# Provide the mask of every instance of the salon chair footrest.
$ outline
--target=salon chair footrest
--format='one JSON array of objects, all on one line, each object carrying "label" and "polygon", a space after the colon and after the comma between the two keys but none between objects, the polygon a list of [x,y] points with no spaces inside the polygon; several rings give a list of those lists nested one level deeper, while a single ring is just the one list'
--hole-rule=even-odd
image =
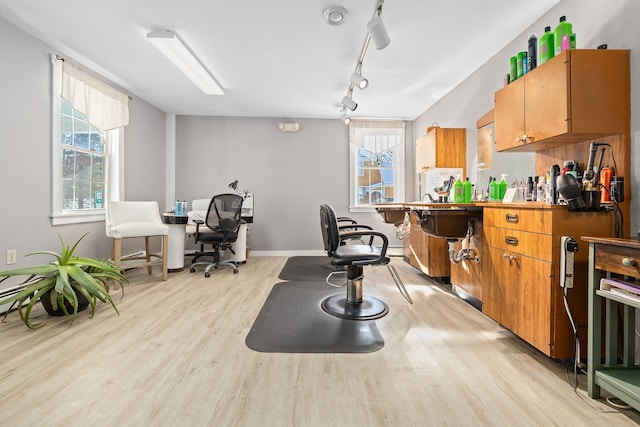
[{"label": "salon chair footrest", "polygon": [[371,320],[380,318],[384,316],[388,313],[388,306],[382,301],[374,297],[368,296],[364,296],[361,303],[352,303],[347,301],[347,297],[341,293],[327,298],[322,301],[321,306],[323,310],[329,314],[343,319],[360,320]]}]

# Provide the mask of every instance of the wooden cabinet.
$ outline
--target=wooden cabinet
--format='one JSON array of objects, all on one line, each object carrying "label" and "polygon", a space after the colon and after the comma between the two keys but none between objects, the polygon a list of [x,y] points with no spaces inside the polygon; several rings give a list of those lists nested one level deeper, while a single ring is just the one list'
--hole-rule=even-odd
[{"label": "wooden cabinet", "polygon": [[640,308],[640,303],[638,299],[600,289],[600,279],[609,272],[629,276],[628,280],[640,279],[640,241],[636,239],[608,239],[585,237],[585,241],[589,242],[589,284],[588,288],[589,316],[589,334],[588,369],[587,376],[589,397],[600,398],[601,387],[605,389],[637,410],[640,410],[640,370],[635,363],[636,316],[635,311]]},{"label": "wooden cabinet", "polygon": [[442,128],[435,126],[428,128],[426,134],[420,137],[416,141],[416,150],[415,154],[416,162],[416,173],[420,174],[430,169],[441,168],[463,168],[463,180],[466,175],[465,169],[466,163],[466,129],[462,128]]},{"label": "wooden cabinet", "polygon": [[623,102],[629,98],[629,52],[625,50],[567,50],[495,93],[495,146],[497,151],[537,151],[555,146],[560,142],[576,142],[626,132],[628,103]]},{"label": "wooden cabinet", "polygon": [[[536,204],[532,206],[511,205],[485,207],[483,218],[486,245],[483,296],[483,312],[550,357],[561,359],[571,359],[574,341],[573,334],[564,306],[563,289],[560,283],[561,236],[573,236],[578,242],[579,249],[575,256],[574,288],[568,291],[567,298],[577,324],[581,326],[586,325],[587,316],[586,297],[587,257],[588,247],[580,238],[587,230],[604,236],[611,235],[613,219],[611,213],[569,212],[565,206]],[[586,338],[581,342],[586,352]]]},{"label": "wooden cabinet", "polygon": [[413,266],[432,278],[449,278],[450,274],[450,269],[448,257],[448,246],[445,239],[431,236],[423,232],[418,220],[414,214],[410,214],[410,236],[404,239],[403,246],[403,254],[406,260]]}]

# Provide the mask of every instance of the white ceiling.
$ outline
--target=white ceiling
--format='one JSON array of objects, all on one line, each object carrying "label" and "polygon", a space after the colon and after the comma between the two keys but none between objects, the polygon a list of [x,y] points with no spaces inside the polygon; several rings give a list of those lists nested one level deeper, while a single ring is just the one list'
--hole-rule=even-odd
[{"label": "white ceiling", "polygon": [[[0,16],[50,45],[82,66],[105,76],[135,97],[140,97],[163,111],[184,115],[198,115],[307,118],[337,118],[340,114],[340,101],[347,93],[350,75],[355,69],[366,35],[366,23],[373,15],[378,0],[273,0],[269,1],[247,0],[112,0],[99,2],[83,0],[0,0]],[[371,44],[364,62],[363,74],[371,83],[365,91],[354,90],[353,98],[360,104],[352,116],[363,117],[414,119],[459,83],[559,1],[467,0],[428,1],[424,0],[386,0],[382,16],[392,44],[379,51]],[[224,96],[206,96],[172,65],[146,38],[146,33],[157,28],[170,29],[180,36],[226,91]],[[344,6],[350,13],[343,26],[330,26],[323,21],[323,10],[330,5]]]}]

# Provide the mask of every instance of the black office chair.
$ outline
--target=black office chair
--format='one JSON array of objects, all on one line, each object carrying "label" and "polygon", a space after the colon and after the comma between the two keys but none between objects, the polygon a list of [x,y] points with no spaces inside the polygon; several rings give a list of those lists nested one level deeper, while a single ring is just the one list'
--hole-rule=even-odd
[{"label": "black office chair", "polygon": [[210,268],[217,268],[221,266],[228,266],[233,267],[233,272],[238,273],[238,265],[236,261],[232,260],[220,260],[220,250],[228,250],[235,255],[232,245],[238,239],[238,231],[241,224],[241,215],[243,196],[236,194],[220,194],[212,197],[208,210],[206,220],[193,220],[196,224],[196,230],[194,236],[195,242],[204,245],[212,244],[213,252],[201,253],[197,257],[208,256],[212,257],[212,261],[205,261],[193,262],[190,268],[191,273],[195,272],[195,266],[200,265],[205,265],[204,277],[210,277]]},{"label": "black office chair", "polygon": [[[338,226],[338,219],[333,208],[329,205],[323,203],[320,207],[320,219],[324,248],[333,265],[347,267],[347,289],[346,296],[342,294],[334,295],[323,300],[321,304],[324,311],[334,316],[347,319],[364,320],[369,320],[382,317],[388,313],[388,306],[382,301],[376,298],[363,295],[363,266],[379,264],[385,265],[390,261],[386,254],[388,243],[386,235],[372,229],[347,231],[340,230],[355,225]],[[369,244],[342,244],[347,240],[369,237]],[[373,242],[379,240],[383,243],[381,247],[374,246]]]}]

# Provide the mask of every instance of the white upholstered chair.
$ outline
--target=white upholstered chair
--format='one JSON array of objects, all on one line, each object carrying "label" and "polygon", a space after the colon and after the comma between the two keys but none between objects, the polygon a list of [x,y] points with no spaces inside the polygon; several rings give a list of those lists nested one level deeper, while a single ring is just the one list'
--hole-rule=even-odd
[{"label": "white upholstered chair", "polygon": [[[154,201],[110,201],[107,206],[106,223],[106,234],[113,239],[112,259],[117,265],[121,265],[122,259],[121,247],[122,239],[145,237],[145,256],[136,256],[127,258],[127,261],[144,260],[143,262],[128,264],[127,267],[141,267],[146,266],[150,275],[152,271],[152,265],[161,263],[163,280],[167,280],[168,237],[170,227],[163,223],[159,212],[158,203]],[[162,249],[160,255],[150,253],[149,238],[154,236],[160,236],[162,240]]]}]

